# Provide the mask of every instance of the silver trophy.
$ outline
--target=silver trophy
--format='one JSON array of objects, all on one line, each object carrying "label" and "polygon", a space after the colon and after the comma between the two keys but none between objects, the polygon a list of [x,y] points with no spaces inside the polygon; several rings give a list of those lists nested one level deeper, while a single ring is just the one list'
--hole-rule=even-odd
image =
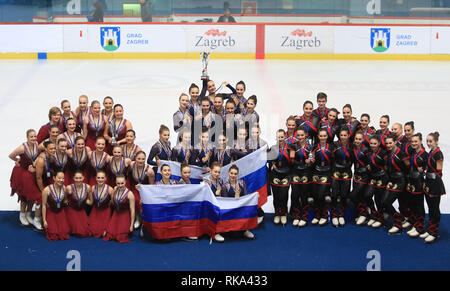
[{"label": "silver trophy", "polygon": [[116,137],[117,139],[116,135],[115,124],[115,119],[111,120],[110,124],[110,128],[112,135],[112,137],[111,144],[114,145],[116,144]]},{"label": "silver trophy", "polygon": [[210,53],[205,52],[201,52],[203,53],[200,53],[201,58],[203,67],[202,73],[201,80],[205,80],[209,79],[209,78],[206,71],[207,69],[208,64],[209,60]]}]

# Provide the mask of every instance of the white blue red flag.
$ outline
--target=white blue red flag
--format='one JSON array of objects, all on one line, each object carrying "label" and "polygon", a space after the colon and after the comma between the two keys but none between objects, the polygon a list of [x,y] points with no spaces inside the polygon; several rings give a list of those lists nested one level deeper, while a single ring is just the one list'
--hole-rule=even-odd
[{"label": "white blue red flag", "polygon": [[230,198],[216,197],[212,192],[209,186],[204,184],[198,185],[142,185],[139,189],[141,197],[143,209],[142,215],[143,225],[154,238],[159,239],[164,239],[180,237],[199,237],[204,234],[212,236],[216,233],[251,229],[257,227],[258,194],[254,193],[237,198]]},{"label": "white blue red flag", "polygon": [[[181,163],[173,161],[161,160],[161,166],[159,166],[158,169],[156,176],[156,181],[158,181],[162,179],[161,172],[160,174],[160,169],[162,165],[166,164],[170,166],[171,170],[171,179],[178,181],[181,179],[181,173],[180,169],[181,167]],[[190,181],[191,179],[191,184],[199,184],[203,180],[203,176],[205,172],[205,169],[197,166],[191,165],[190,166],[191,170],[191,174]]]},{"label": "white blue red flag", "polygon": [[247,192],[250,193],[259,192],[259,197],[258,206],[260,207],[267,202],[267,170],[266,166],[267,162],[267,144],[265,146],[230,164],[222,167],[221,172],[221,177],[224,182],[228,182],[228,171],[231,165],[235,164],[239,169],[238,179],[241,179],[245,181],[247,188]]}]

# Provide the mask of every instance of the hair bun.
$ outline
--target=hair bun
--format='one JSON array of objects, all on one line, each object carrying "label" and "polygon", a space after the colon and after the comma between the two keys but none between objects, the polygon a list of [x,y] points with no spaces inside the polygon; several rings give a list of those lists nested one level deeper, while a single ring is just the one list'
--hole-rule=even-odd
[{"label": "hair bun", "polygon": [[435,134],[434,135],[437,137],[441,136],[440,135],[438,131],[437,131],[433,133]]}]

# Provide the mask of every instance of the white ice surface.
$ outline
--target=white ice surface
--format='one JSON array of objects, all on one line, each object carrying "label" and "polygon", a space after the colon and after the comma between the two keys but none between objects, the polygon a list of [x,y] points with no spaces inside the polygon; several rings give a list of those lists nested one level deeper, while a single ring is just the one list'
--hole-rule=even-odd
[{"label": "white ice surface", "polygon": [[[325,91],[329,97],[327,106],[341,109],[347,103],[352,104],[354,116],[359,118],[362,113],[369,113],[376,129],[381,115],[390,114],[391,126],[395,122],[404,123],[411,120],[415,121],[416,130],[425,136],[432,131],[439,131],[441,135],[440,146],[445,156],[444,169],[444,182],[449,189],[448,156],[450,145],[450,128],[447,123],[450,113],[450,62],[363,61],[222,60],[221,60],[211,59],[209,66],[209,76],[218,84],[226,80],[233,85],[243,79],[247,86],[246,97],[255,94],[258,98],[257,111],[261,116],[262,137],[271,144],[275,144],[275,130],[285,127],[285,120],[289,114],[301,114],[303,101],[308,100],[315,102],[316,92]],[[124,105],[125,117],[131,121],[137,133],[136,143],[148,152],[151,146],[158,138],[158,130],[161,123],[173,128],[172,115],[178,108],[178,98],[182,92],[187,93],[191,82],[201,87],[201,60],[49,60],[45,61],[27,60],[0,60],[0,119],[3,126],[3,141],[0,145],[0,177],[0,210],[18,210],[17,199],[10,197],[9,177],[14,163],[7,157],[11,151],[26,140],[25,133],[28,128],[39,129],[48,119],[48,109],[52,106],[59,106],[62,99],[70,100],[74,110],[77,105],[79,95],[86,94],[92,100],[102,101],[105,96],[112,96],[115,102]],[[441,212],[450,213],[450,198],[446,194],[441,201]],[[266,211],[274,211],[270,200],[265,207]]]}]

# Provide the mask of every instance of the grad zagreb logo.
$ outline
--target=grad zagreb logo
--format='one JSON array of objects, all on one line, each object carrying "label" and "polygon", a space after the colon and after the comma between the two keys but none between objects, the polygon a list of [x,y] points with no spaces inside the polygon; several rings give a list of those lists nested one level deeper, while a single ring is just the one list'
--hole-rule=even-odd
[{"label": "grad zagreb logo", "polygon": [[107,51],[113,51],[117,50],[120,46],[120,27],[100,27],[100,43],[103,48]]},{"label": "grad zagreb logo", "polygon": [[384,52],[390,47],[390,28],[371,28],[371,47],[374,51],[379,53]]}]

